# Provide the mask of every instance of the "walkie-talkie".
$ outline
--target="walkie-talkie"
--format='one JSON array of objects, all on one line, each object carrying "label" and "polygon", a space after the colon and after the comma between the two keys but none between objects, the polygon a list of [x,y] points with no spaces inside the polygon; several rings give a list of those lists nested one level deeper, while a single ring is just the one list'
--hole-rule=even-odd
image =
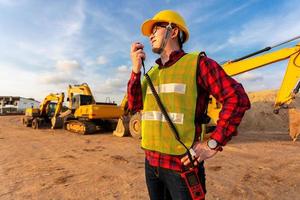
[{"label": "walkie-talkie", "polygon": [[201,183],[198,176],[198,168],[194,167],[195,168],[190,169],[187,171],[181,173],[181,177],[184,179],[189,190],[191,196],[193,200],[199,200],[204,199],[205,195],[205,194],[202,187]]}]

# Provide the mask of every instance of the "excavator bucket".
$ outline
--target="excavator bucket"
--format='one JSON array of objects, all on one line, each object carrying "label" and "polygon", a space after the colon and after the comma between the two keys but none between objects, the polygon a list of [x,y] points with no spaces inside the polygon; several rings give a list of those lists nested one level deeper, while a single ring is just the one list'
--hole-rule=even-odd
[{"label": "excavator bucket", "polygon": [[292,141],[296,141],[296,140],[300,133],[300,109],[294,108],[290,108],[289,111],[289,133],[291,137],[294,140]]},{"label": "excavator bucket", "polygon": [[51,120],[51,126],[52,124],[51,128],[54,129],[58,129],[63,127],[63,118],[59,117],[53,117]]},{"label": "excavator bucket", "polygon": [[113,135],[120,137],[121,137],[129,136],[130,135],[129,130],[129,126],[130,116],[128,115],[124,115],[120,117],[117,124],[116,128],[113,132]]},{"label": "excavator bucket", "polygon": [[114,132],[113,131],[113,135],[120,137],[129,136],[131,135],[134,138],[141,139],[141,116],[140,112],[138,112],[133,115],[123,115],[119,120],[116,128]]}]

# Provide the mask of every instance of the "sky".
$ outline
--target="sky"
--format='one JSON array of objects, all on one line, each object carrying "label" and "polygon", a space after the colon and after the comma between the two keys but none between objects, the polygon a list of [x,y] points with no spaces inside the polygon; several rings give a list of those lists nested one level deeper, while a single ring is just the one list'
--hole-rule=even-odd
[{"label": "sky", "polygon": [[[110,101],[120,102],[125,94],[131,71],[130,48],[131,43],[138,41],[144,44],[147,58],[145,64],[149,70],[159,55],[152,53],[148,39],[141,34],[140,27],[144,20],[151,18],[158,12],[165,9],[171,9],[177,11],[184,17],[190,32],[190,40],[182,46],[186,52],[205,51],[209,57],[220,63],[224,61],[234,59],[291,38],[300,35],[300,4],[298,0],[250,0],[246,1],[238,0],[162,0],[158,1],[142,0],[51,0],[0,0],[0,96],[18,96],[34,98],[40,101],[50,93],[67,92],[68,84],[75,84],[88,83],[97,101],[101,102]],[[287,62],[283,61],[275,64],[245,73],[235,77],[238,81],[242,83],[247,92],[271,89],[278,89],[284,74]],[[298,41],[286,46],[294,46]]]}]

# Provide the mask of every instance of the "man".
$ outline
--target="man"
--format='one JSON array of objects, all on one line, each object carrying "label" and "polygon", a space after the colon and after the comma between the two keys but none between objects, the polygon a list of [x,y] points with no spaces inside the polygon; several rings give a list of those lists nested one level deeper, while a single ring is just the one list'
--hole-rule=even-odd
[{"label": "man", "polygon": [[[202,187],[205,193],[205,177],[203,161],[216,155],[229,140],[232,136],[237,135],[237,128],[246,110],[250,108],[249,100],[242,86],[226,74],[220,66],[213,60],[205,56],[186,53],[182,50],[182,46],[189,38],[189,32],[184,20],[176,11],[165,10],[158,13],[151,19],[144,22],[141,28],[142,34],[149,37],[153,52],[159,54],[160,58],[156,60],[157,66],[150,69],[148,73],[168,113],[179,133],[180,138],[185,145],[195,151],[195,162]],[[145,151],[145,176],[150,199],[176,199],[181,200],[192,199],[189,188],[181,175],[186,169],[191,167],[191,162],[184,147],[177,141],[160,110],[146,81],[140,82],[142,61],[146,57],[143,44],[136,42],[131,45],[132,74],[128,84],[128,105],[130,110],[137,111],[142,110],[142,147]],[[211,135],[208,142],[199,141],[202,119],[205,114],[208,101],[209,93],[222,103],[222,108],[216,128]]]}]

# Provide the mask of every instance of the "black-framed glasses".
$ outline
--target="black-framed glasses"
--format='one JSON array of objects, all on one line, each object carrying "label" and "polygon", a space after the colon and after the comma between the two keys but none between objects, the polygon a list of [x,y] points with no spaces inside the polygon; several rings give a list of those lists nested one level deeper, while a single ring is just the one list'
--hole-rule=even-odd
[{"label": "black-framed glasses", "polygon": [[161,28],[165,28],[168,26],[166,25],[154,25],[154,26],[151,33],[154,35],[157,31],[157,30]]}]

